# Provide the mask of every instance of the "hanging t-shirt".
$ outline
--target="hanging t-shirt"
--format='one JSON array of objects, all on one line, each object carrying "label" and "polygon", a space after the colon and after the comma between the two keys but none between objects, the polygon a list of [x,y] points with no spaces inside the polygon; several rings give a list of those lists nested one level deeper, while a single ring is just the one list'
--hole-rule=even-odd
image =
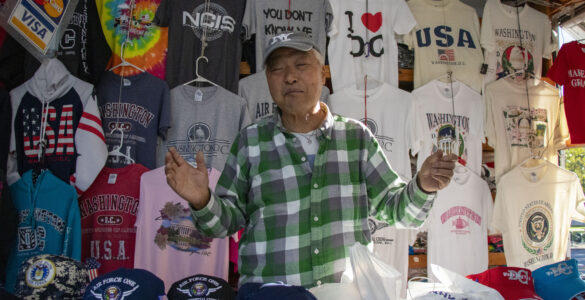
[{"label": "hanging t-shirt", "polygon": [[[508,78],[490,83],[486,87],[484,98],[486,110],[485,131],[488,144],[494,148],[494,165],[496,182],[505,173],[533,154],[551,162],[558,162],[558,150],[565,147],[565,143],[568,138],[568,131],[561,104],[558,90],[541,80],[528,80],[528,98],[526,92],[525,82],[516,82]],[[528,101],[530,105],[530,112],[528,112]]]},{"label": "hanging t-shirt", "polygon": [[585,45],[575,41],[562,45],[554,64],[547,73],[547,76],[559,84],[563,85],[563,89],[565,112],[571,139],[571,143],[576,144],[585,143],[585,122],[582,121],[585,114],[585,104],[582,99],[585,99]]},{"label": "hanging t-shirt", "polygon": [[[239,82],[239,95],[245,99],[247,103],[247,107],[250,114],[250,119],[255,122],[264,117],[272,116],[276,111],[277,106],[272,99],[269,89],[265,72],[261,71],[243,78]],[[330,94],[329,89],[323,85],[321,94],[320,101],[327,104]]]},{"label": "hanging t-shirt", "polygon": [[484,106],[480,94],[460,81],[456,81],[451,84],[434,80],[413,91],[412,94],[417,104],[416,110],[417,114],[417,125],[423,133],[423,140],[422,147],[418,154],[417,167],[419,171],[426,158],[440,149],[445,153],[454,153],[458,155],[459,162],[477,174],[481,174],[482,148],[482,142],[484,138]]},{"label": "hanging t-shirt", "polygon": [[181,85],[171,90],[171,122],[166,139],[157,146],[157,166],[163,166],[169,147],[175,147],[180,155],[188,162],[195,163],[195,154],[200,151],[205,155],[205,162],[208,169],[213,168],[221,173],[225,164],[232,143],[239,131],[250,123],[249,115],[247,109],[245,100],[221,87],[204,87],[200,88],[187,85]]},{"label": "hanging t-shirt", "polygon": [[310,36],[319,48],[323,56],[325,56],[326,44],[326,33],[332,20],[331,7],[328,0],[299,0],[293,1],[279,0],[247,0],[243,20],[243,24],[245,32],[245,40],[250,39],[253,34],[257,35],[255,39],[256,57],[256,68],[257,72],[264,69],[263,64],[263,54],[267,41],[273,36],[288,32],[297,31],[303,32]]},{"label": "hanging t-shirt", "polygon": [[[156,152],[157,136],[164,136],[169,124],[169,90],[167,84],[162,80],[150,74],[145,72],[132,76],[123,78],[111,72],[106,72],[102,78],[97,90],[98,101],[107,145],[110,151],[119,146],[122,138],[119,131],[111,132],[117,126],[122,128],[124,132],[122,146],[120,152],[132,158],[135,162],[143,165],[149,169],[154,169],[156,165]],[[109,155],[106,166],[114,168],[118,168],[133,163],[125,157]]]},{"label": "hanging t-shirt", "polygon": [[77,260],[81,259],[81,236],[80,213],[77,201],[77,193],[75,188],[59,179],[48,169],[39,174],[34,185],[32,175],[33,171],[29,169],[17,182],[10,186],[11,195],[19,217],[16,239],[13,243],[6,270],[6,282],[5,286],[8,292],[13,292],[15,287],[19,268],[27,259],[41,254],[50,254],[67,256]]},{"label": "hanging t-shirt", "polygon": [[[366,92],[358,90],[353,87],[347,87],[330,95],[330,105],[332,113],[356,119],[366,124],[375,136],[386,156],[393,170],[397,172],[402,179],[408,180],[412,178],[409,152],[409,148],[418,148],[418,146],[412,146],[420,141],[421,135],[416,129],[414,117],[414,101],[409,93],[385,83]],[[384,222],[379,221],[373,218],[369,218],[368,222],[373,243],[373,251],[378,257],[402,273],[402,293],[405,298],[406,287],[408,279],[408,246],[416,235],[416,231],[408,229],[399,229]]]},{"label": "hanging t-shirt", "polygon": [[[140,204],[136,222],[136,247],[134,267],[148,270],[154,273],[164,281],[166,291],[176,281],[195,274],[205,274],[228,280],[228,238],[219,239],[206,237],[195,229],[188,203],[173,191],[166,182],[164,166],[143,174],[141,178],[140,189]],[[209,173],[209,182],[212,192],[221,174],[212,168]]]},{"label": "hanging t-shirt", "polygon": [[478,92],[482,90],[482,81],[483,77],[480,72],[483,61],[483,55],[480,43],[480,26],[475,9],[457,0],[411,0],[407,3],[416,20],[417,25],[404,39],[415,52],[414,67],[414,87],[417,88],[447,73],[447,71],[452,71],[454,76]]},{"label": "hanging t-shirt", "polygon": [[[239,70],[241,57],[241,36],[242,20],[245,8],[245,0],[217,0],[207,1],[202,0],[184,1],[162,0],[155,16],[155,23],[162,27],[169,27],[168,55],[167,59],[166,80],[171,89],[178,85],[192,80],[195,76],[195,63],[198,57],[204,54],[207,58],[208,62],[200,61],[198,70],[200,75],[234,93],[238,91]],[[202,54],[202,36],[206,36],[206,48]]]},{"label": "hanging t-shirt", "polygon": [[502,233],[507,266],[527,268],[533,270],[565,259],[567,251],[571,219],[585,223],[585,215],[583,191],[576,173],[565,170],[549,162],[543,162],[535,167],[527,168],[520,166],[514,168],[503,176],[498,184],[492,223],[493,228]]},{"label": "hanging t-shirt", "polygon": [[379,82],[383,82],[398,87],[398,48],[394,34],[407,34],[414,26],[416,22],[404,0],[330,0],[334,17],[329,34],[328,54],[333,92],[351,85],[355,86],[364,81],[365,74]]},{"label": "hanging t-shirt", "polygon": [[416,116],[414,102],[410,93],[387,84],[383,84],[366,92],[349,87],[334,93],[330,96],[330,105],[332,113],[356,119],[367,125],[378,141],[393,169],[404,179],[408,180],[412,178],[410,160],[409,149],[418,150],[422,136],[421,130],[417,131],[415,116]]},{"label": "hanging t-shirt", "polygon": [[532,8],[526,4],[522,7],[515,7],[504,5],[498,0],[487,0],[484,8],[481,29],[481,44],[485,51],[485,62],[488,66],[487,73],[484,78],[484,83],[486,84],[525,68],[539,79],[542,72],[542,58],[549,58],[553,48],[551,40],[551,22],[546,15]]},{"label": "hanging t-shirt", "polygon": [[[122,53],[122,43],[129,37],[128,42],[125,46],[123,53],[125,60],[160,78],[165,79],[167,49],[168,39],[168,28],[162,28],[154,25],[154,17],[161,0],[96,0],[102,28],[108,44],[113,52],[108,67],[112,67],[119,64]],[[138,74],[142,72],[131,67],[113,69],[112,71],[119,75],[130,76]]]},{"label": "hanging t-shirt", "polygon": [[92,185],[79,199],[79,207],[81,214],[82,240],[82,262],[91,257],[95,258],[101,265],[98,270],[99,274],[104,274],[121,267],[134,268],[134,258],[136,229],[134,225],[139,205],[140,176],[149,169],[139,164],[132,164],[121,168],[113,169],[104,167]]},{"label": "hanging t-shirt", "polygon": [[453,178],[447,187],[437,192],[437,196],[427,222],[428,230],[427,271],[430,278],[437,282],[438,279],[434,275],[430,266],[436,264],[462,275],[481,273],[488,268],[488,248],[487,241],[488,227],[491,221],[493,208],[493,202],[490,190],[486,182],[480,177],[465,167],[458,166],[455,170]]}]

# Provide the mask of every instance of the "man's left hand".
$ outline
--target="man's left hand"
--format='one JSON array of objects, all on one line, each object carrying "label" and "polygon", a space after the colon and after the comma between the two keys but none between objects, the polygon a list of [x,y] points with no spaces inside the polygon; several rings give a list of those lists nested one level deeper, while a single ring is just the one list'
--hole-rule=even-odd
[{"label": "man's left hand", "polygon": [[438,150],[424,161],[420,170],[417,176],[417,182],[419,187],[426,193],[432,193],[444,188],[448,185],[454,173],[455,163],[458,157],[457,155],[453,154],[443,155],[442,150]]}]

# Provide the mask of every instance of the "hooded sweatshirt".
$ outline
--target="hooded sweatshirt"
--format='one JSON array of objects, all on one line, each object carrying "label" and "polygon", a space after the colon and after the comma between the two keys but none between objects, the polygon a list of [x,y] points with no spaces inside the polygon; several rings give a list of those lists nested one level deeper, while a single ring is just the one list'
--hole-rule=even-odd
[{"label": "hooded sweatshirt", "polygon": [[17,181],[22,174],[38,165],[43,151],[40,141],[44,139],[44,163],[40,168],[47,168],[60,179],[74,185],[79,193],[85,191],[95,179],[104,165],[107,157],[107,151],[98,108],[93,85],[79,79],[70,74],[58,59],[48,59],[43,62],[32,78],[10,92],[13,111],[12,116],[13,125],[8,164],[7,182],[10,186]]},{"label": "hooded sweatshirt", "polygon": [[17,230],[18,234],[17,240],[13,243],[6,271],[6,288],[9,292],[13,292],[21,263],[34,256],[42,254],[51,254],[67,256],[77,260],[81,260],[81,234],[80,211],[78,205],[76,192],[73,187],[54,176],[51,171],[47,170],[39,174],[35,185],[32,179],[32,169],[23,174],[19,180],[10,187],[11,195],[19,217],[19,221]]}]

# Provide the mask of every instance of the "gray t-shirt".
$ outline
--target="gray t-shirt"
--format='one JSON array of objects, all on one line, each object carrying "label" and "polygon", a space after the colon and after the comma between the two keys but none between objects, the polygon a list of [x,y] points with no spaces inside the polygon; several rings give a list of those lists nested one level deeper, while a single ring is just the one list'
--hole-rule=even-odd
[{"label": "gray t-shirt", "polygon": [[[169,89],[166,83],[159,78],[146,72],[123,78],[122,89],[120,97],[120,81],[121,77],[111,72],[105,72],[98,85],[97,94],[99,108],[108,151],[120,145],[121,137],[119,131],[112,133],[112,129],[116,128],[116,123],[124,130],[123,143],[120,152],[129,156],[137,163],[141,164],[150,169],[154,169],[156,162],[156,151],[157,135],[163,136],[169,126]],[[118,168],[131,164],[131,161],[121,156],[108,156],[106,166],[113,168]]]},{"label": "gray t-shirt", "polygon": [[171,122],[166,139],[159,144],[157,152],[157,166],[163,166],[166,153],[171,146],[175,147],[183,158],[191,163],[195,163],[195,155],[199,150],[204,153],[207,169],[213,168],[220,172],[222,171],[232,143],[239,131],[250,123],[245,100],[221,87],[197,87],[186,85],[181,85],[171,90]]},{"label": "gray t-shirt", "polygon": [[[273,115],[277,106],[272,99],[269,89],[265,72],[261,70],[260,72],[253,74],[241,79],[239,82],[239,95],[245,99],[247,103],[248,110],[250,114],[250,119],[255,122],[264,117]],[[330,91],[326,86],[323,86],[320,101],[328,104]]]},{"label": "gray t-shirt", "polygon": [[209,80],[237,94],[241,55],[241,37],[242,19],[245,8],[245,0],[212,0],[207,8],[204,0],[177,1],[173,0],[162,0],[157,10],[154,21],[158,26],[169,27],[166,75],[166,81],[171,89],[195,78],[195,62],[201,54],[202,48],[201,38],[205,31],[207,46],[204,53],[208,60],[207,64],[201,59],[199,65],[199,74]]},{"label": "gray t-shirt", "polygon": [[259,71],[263,69],[263,51],[266,45],[266,41],[273,36],[284,33],[294,31],[301,31],[307,33],[312,38],[319,48],[321,53],[325,57],[327,32],[332,20],[332,10],[328,0],[298,0],[294,1],[276,0],[248,0],[246,6],[243,21],[243,25],[245,32],[245,40],[250,39],[253,34],[256,34],[255,46],[256,50],[256,70]]}]

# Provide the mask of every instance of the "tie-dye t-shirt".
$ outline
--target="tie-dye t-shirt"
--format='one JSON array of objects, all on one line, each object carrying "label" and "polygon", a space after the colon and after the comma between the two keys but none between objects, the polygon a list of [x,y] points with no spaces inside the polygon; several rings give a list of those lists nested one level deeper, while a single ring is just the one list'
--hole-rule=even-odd
[{"label": "tie-dye t-shirt", "polygon": [[[165,79],[166,62],[168,35],[168,29],[156,26],[153,22],[154,16],[161,0],[96,0],[97,5],[103,31],[108,44],[112,50],[113,54],[108,66],[108,68],[118,65],[121,61],[120,57],[122,52],[121,46],[128,34],[130,42],[126,44],[124,51],[124,56],[127,61],[160,78]],[[113,72],[119,75],[129,76],[139,74],[141,71],[131,67],[115,68]],[[133,1],[134,3],[133,7],[130,6]]]}]

